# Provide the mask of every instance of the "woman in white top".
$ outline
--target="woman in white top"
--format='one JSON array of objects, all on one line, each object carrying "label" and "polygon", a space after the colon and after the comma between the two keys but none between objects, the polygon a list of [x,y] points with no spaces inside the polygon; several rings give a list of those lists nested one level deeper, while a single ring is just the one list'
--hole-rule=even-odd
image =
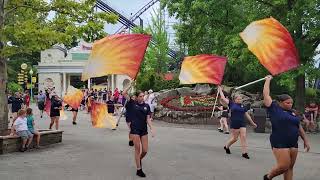
[{"label": "woman in white top", "polygon": [[9,135],[14,135],[14,131],[16,131],[16,134],[20,137],[22,138],[22,146],[20,150],[22,152],[26,151],[32,142],[33,136],[33,134],[32,133],[28,131],[27,120],[26,115],[26,111],[22,109],[21,108],[18,112],[18,117],[14,121],[13,126],[11,129],[11,134]]}]

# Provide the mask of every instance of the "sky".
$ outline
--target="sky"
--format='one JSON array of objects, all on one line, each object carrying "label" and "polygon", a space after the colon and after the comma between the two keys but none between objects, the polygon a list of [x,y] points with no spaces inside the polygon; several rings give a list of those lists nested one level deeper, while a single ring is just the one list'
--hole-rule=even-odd
[{"label": "sky", "polygon": [[[104,0],[106,3],[119,12],[129,19],[130,19],[131,15],[131,13],[134,14],[138,11],[151,0]],[[155,10],[158,9],[160,7],[160,3],[158,2],[150,8],[140,16],[143,20],[144,22],[144,26],[148,26],[147,25],[149,21],[150,23],[153,10],[154,8]],[[108,33],[112,34],[116,31],[121,27],[121,24],[119,23],[115,25],[107,24],[105,29]],[[134,22],[137,24],[139,24],[139,20],[138,20]]]},{"label": "sky", "polygon": [[[105,2],[114,9],[119,12],[127,18],[130,19],[132,12],[132,15],[139,11],[142,7],[149,3],[152,0],[104,0],[104,3]],[[144,23],[144,27],[147,27],[150,23],[151,25],[151,19],[153,12],[153,10],[156,10],[160,8],[160,3],[158,2],[155,4],[140,16]],[[167,28],[169,34],[170,46],[174,46],[175,32],[172,27],[172,24],[177,21],[173,18],[169,18],[168,14],[166,12],[166,23],[168,27]],[[108,24],[105,25],[105,31],[110,34],[114,34],[118,29],[122,27],[122,24],[118,23],[116,25]],[[137,19],[134,23],[139,24],[140,23],[139,19]]]}]

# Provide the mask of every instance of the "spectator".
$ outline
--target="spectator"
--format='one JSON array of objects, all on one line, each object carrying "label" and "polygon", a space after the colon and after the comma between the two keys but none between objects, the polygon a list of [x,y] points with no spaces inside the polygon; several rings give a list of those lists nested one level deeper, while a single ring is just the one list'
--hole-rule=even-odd
[{"label": "spectator", "polygon": [[114,95],[114,102],[118,102],[119,97],[120,93],[119,94],[118,88],[115,88],[114,93],[113,97]]},{"label": "spectator", "polygon": [[40,148],[40,135],[39,131],[35,130],[35,124],[33,115],[32,110],[31,108],[27,108],[26,112],[27,118],[27,123],[28,131],[32,134],[37,136],[37,143],[36,148]]},{"label": "spectator", "polygon": [[114,103],[115,105],[114,98],[112,95],[111,97],[107,102],[108,113],[110,114],[114,114],[115,112],[115,107]]},{"label": "spectator", "polygon": [[319,110],[319,109],[316,103],[314,102],[310,102],[309,107],[308,105],[309,110],[311,113],[312,115],[313,113],[313,117],[315,124],[315,129],[319,128],[318,129],[320,128],[318,127],[317,126],[317,121]]},{"label": "spectator", "polygon": [[303,115],[303,122],[305,123],[306,131],[307,133],[312,131],[315,125],[314,120],[314,113],[311,112],[308,107],[305,109],[305,113]]},{"label": "spectator", "polygon": [[25,94],[24,99],[24,103],[26,106],[26,108],[29,108],[30,104],[30,96],[29,92],[26,91]]},{"label": "spectator", "polygon": [[45,107],[46,97],[46,96],[42,91],[41,89],[37,98],[37,100],[38,108],[40,112],[40,117],[42,118],[43,116],[43,112]]},{"label": "spectator", "polygon": [[106,103],[107,99],[107,90],[106,87],[103,91],[102,96],[103,103]]},{"label": "spectator", "polygon": [[56,131],[57,130],[59,129],[59,125],[60,111],[62,108],[62,102],[60,98],[56,95],[53,95],[52,98],[50,113],[51,121],[49,128],[50,129],[52,129],[52,127],[55,123],[56,127]]},{"label": "spectator", "polygon": [[145,103],[147,103],[149,105],[151,113],[151,120],[153,117],[154,113],[156,105],[157,105],[155,95],[153,92],[154,91],[150,89],[148,92],[148,94],[146,98]]},{"label": "spectator", "polygon": [[11,134],[9,135],[14,135],[14,130],[18,136],[22,138],[22,145],[20,149],[21,152],[23,152],[27,150],[32,142],[33,136],[28,130],[26,114],[26,111],[22,109],[21,108],[18,112],[18,118],[14,121],[13,126],[11,129]]},{"label": "spectator", "polygon": [[8,104],[9,102],[12,106],[12,113],[14,118],[17,117],[17,112],[22,108],[23,100],[21,97],[21,95],[17,92],[16,92],[14,97],[12,97],[8,100]]}]

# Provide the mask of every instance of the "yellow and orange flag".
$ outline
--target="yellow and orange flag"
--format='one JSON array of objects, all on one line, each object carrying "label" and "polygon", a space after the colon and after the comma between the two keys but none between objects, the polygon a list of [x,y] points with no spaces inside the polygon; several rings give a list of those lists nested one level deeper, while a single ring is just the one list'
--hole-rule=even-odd
[{"label": "yellow and orange flag", "polygon": [[220,85],[222,81],[227,60],[227,58],[225,57],[216,56],[214,55],[213,55],[204,54],[200,55],[185,57],[182,63],[181,70],[179,77],[180,83],[183,84],[207,83]]},{"label": "yellow and orange flag", "polygon": [[60,111],[60,115],[59,120],[66,120],[67,118],[67,117],[64,110],[64,106],[62,106],[62,109]]},{"label": "yellow and orange flag", "polygon": [[97,41],[93,44],[93,48],[88,62],[83,71],[82,76],[82,81],[86,80],[92,77],[99,77],[112,74],[118,74],[127,75],[134,80],[139,70],[140,66],[145,54],[148,44],[151,38],[151,35],[137,34],[117,34],[109,36]]},{"label": "yellow and orange flag", "polygon": [[64,96],[63,101],[71,107],[75,109],[78,109],[80,105],[83,98],[84,94],[80,89],[75,88],[71,86],[69,86],[67,92],[68,93]]},{"label": "yellow and orange flag", "polygon": [[290,34],[286,28],[279,22],[275,19],[271,17],[263,20],[255,21],[248,25],[243,32],[239,33],[241,37],[248,46],[249,50],[256,55],[260,62],[272,75],[276,75],[296,68],[300,65],[297,51],[292,38]]},{"label": "yellow and orange flag", "polygon": [[[108,112],[107,105],[102,103],[98,103],[94,102],[91,107],[91,120],[93,127],[98,128],[106,128],[110,127],[112,129],[116,128],[116,121],[112,115],[113,114],[108,114]],[[108,126],[107,121],[109,121],[109,125],[111,126]]]}]

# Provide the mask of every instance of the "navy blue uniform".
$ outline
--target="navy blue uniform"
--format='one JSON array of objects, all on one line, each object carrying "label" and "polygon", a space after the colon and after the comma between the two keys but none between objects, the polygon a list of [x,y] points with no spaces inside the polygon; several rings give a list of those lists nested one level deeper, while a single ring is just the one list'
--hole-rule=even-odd
[{"label": "navy blue uniform", "polygon": [[61,101],[58,101],[53,98],[52,99],[52,100],[50,112],[50,117],[55,117],[60,116],[60,111],[59,109],[55,109],[58,108],[62,107],[62,105]]},{"label": "navy blue uniform", "polygon": [[229,105],[228,105],[231,112],[230,122],[230,128],[233,129],[240,129],[242,127],[246,127],[245,114],[247,111],[247,109],[241,104],[237,104],[231,101],[229,101]]},{"label": "navy blue uniform", "polygon": [[132,112],[133,103],[135,103],[131,98],[126,104],[125,106],[126,110],[125,116],[126,118],[126,122],[129,123],[131,122]]},{"label": "navy blue uniform", "polygon": [[143,136],[148,134],[147,121],[147,116],[151,114],[150,108],[149,105],[143,102],[142,104],[137,103],[136,101],[130,100],[127,105],[128,108],[130,112],[129,113],[129,117],[131,121],[131,122],[130,126],[131,130],[130,134],[133,134]]},{"label": "navy blue uniform", "polygon": [[270,136],[270,142],[272,147],[275,148],[298,148],[299,127],[300,123],[300,118],[294,115],[293,112],[282,109],[276,102],[272,102],[271,106],[267,108],[270,116],[270,120],[272,124],[272,132]]}]

